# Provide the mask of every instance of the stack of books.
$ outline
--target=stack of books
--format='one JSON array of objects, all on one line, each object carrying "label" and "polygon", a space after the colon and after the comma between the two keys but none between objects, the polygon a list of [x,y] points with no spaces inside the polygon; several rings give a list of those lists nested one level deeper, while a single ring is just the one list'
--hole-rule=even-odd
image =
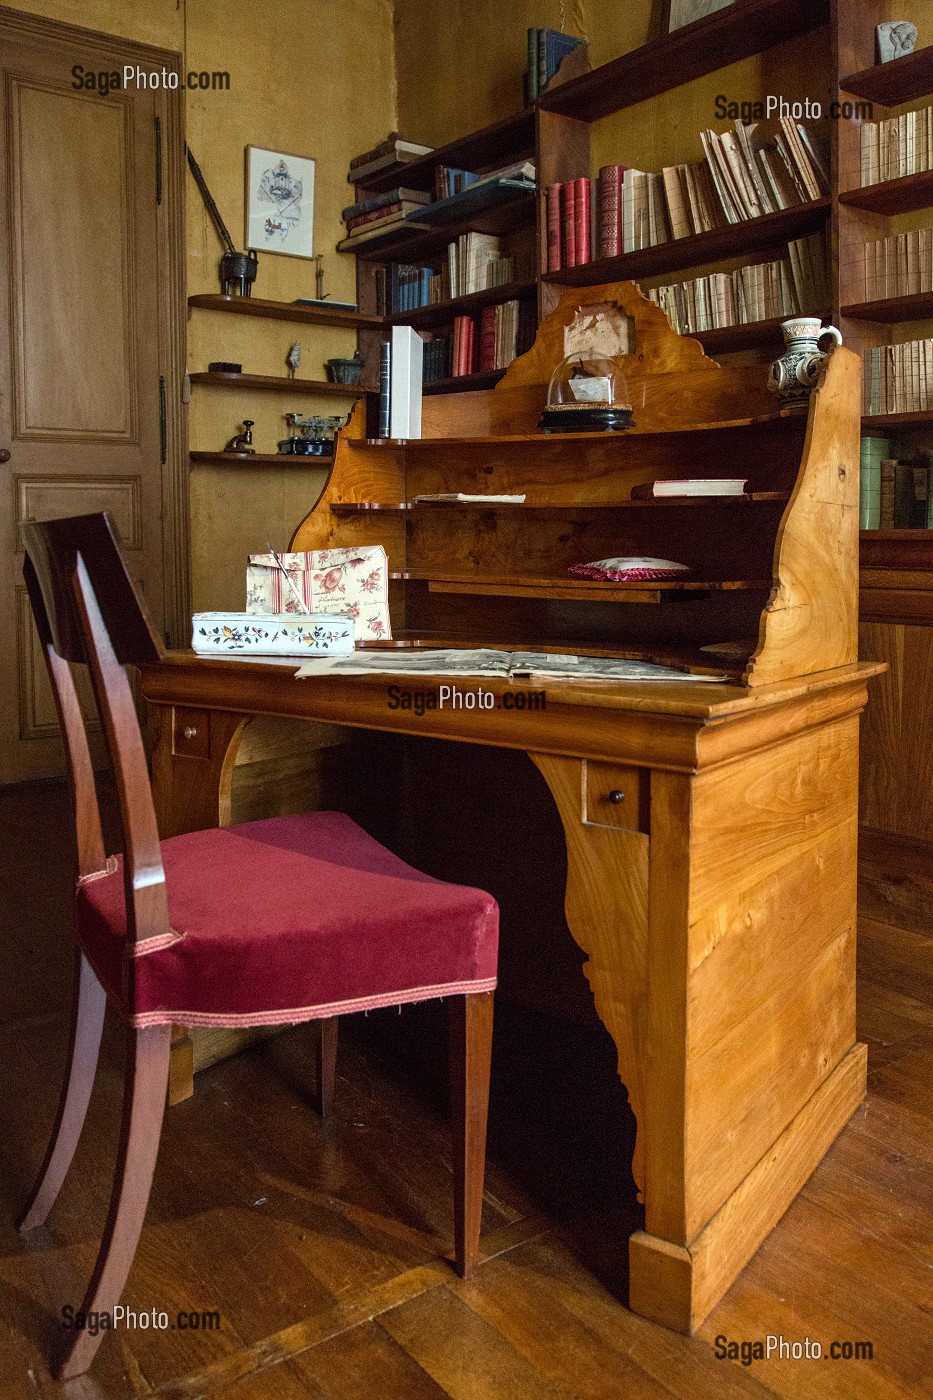
[{"label": "stack of books", "polygon": [[865,300],[872,300],[898,297],[933,291],[933,228],[925,228],[869,242],[863,246],[865,286]]},{"label": "stack of books", "polygon": [[338,250],[347,251],[365,244],[403,226],[410,216],[416,216],[423,207],[431,202],[431,196],[429,192],[400,187],[390,191],[374,195],[357,202],[343,210],[342,217],[348,234],[338,245]]},{"label": "stack of books", "polygon": [[525,78],[525,104],[534,102],[545,89],[566,55],[581,44],[582,40],[548,28],[529,28],[527,32],[528,52],[528,68]]},{"label": "stack of books", "polygon": [[825,244],[821,233],[789,243],[787,259],[745,266],[728,273],[716,273],[675,284],[649,289],[646,295],[665,310],[673,328],[681,334],[749,324],[778,317],[822,312],[831,302],[827,274]]},{"label": "stack of books", "polygon": [[801,124],[782,117],[779,131],[771,141],[758,137],[755,127],[736,121],[734,131],[700,133],[706,156],[702,164],[670,166],[656,173],[618,165],[603,166],[597,179],[580,178],[547,188],[547,237],[548,271],[555,271],[735,224],[820,198],[829,191],[828,153],[822,139]]},{"label": "stack of books", "polygon": [[400,139],[397,132],[392,132],[386,139],[374,148],[352,159],[347,178],[349,184],[361,184],[374,175],[382,175],[397,166],[401,170],[405,165],[430,154],[434,148]]},{"label": "stack of books", "polygon": [[860,178],[863,187],[933,169],[933,107],[927,107],[876,122],[862,122],[860,130]]},{"label": "stack of books", "polygon": [[871,348],[864,355],[864,411],[871,415],[923,412],[933,408],[933,340],[927,339]]}]

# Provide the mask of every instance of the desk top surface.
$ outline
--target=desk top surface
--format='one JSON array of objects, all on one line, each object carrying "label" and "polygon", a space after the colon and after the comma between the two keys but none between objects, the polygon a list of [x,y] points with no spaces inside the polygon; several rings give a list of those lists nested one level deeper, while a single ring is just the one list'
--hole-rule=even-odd
[{"label": "desk top surface", "polygon": [[[863,663],[755,689],[723,682],[635,682],[506,680],[481,677],[334,675],[296,679],[297,658],[201,657],[190,651],[169,651],[161,664],[142,668],[141,693],[152,704],[317,720],[336,724],[484,744],[688,770],[715,763],[847,714],[857,715],[866,702],[866,681],[885,668],[877,663]],[[395,703],[391,691],[438,695],[440,686],[455,684],[463,692],[480,688],[496,697],[490,708],[424,707]],[[516,704],[518,695],[544,692],[545,704],[538,708]]]}]

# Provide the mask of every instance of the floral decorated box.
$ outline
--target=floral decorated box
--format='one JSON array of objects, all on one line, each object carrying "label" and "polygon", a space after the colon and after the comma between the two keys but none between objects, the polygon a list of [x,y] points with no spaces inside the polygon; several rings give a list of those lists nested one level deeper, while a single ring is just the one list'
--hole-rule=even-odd
[{"label": "floral decorated box", "polygon": [[330,653],[352,653],[354,649],[354,622],[346,617],[326,614],[256,614],[208,612],[193,614],[192,647],[197,654],[250,653],[257,655],[282,655],[299,656]]},{"label": "floral decorated box", "polygon": [[[356,641],[391,639],[388,600],[388,570],[386,554],[383,546],[360,546],[299,553],[286,553],[278,555],[310,612],[325,612],[354,620]],[[298,603],[271,554],[254,554],[248,558],[246,610],[250,614],[300,614]]]}]

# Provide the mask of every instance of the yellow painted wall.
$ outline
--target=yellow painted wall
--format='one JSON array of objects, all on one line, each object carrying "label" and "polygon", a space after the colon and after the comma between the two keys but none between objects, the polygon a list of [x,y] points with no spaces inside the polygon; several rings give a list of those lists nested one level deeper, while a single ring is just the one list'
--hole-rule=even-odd
[{"label": "yellow painted wall", "polygon": [[[315,158],[315,243],[325,255],[325,288],[334,299],[355,300],[355,259],[333,251],[343,232],[339,213],[353,196],[345,178],[350,158],[381,140],[396,125],[392,0],[342,0],[338,6],[321,0],[155,0],[20,0],[18,8],[46,17],[186,54],[182,69],[230,72],[229,92],[186,93],[186,134],[237,247],[244,246],[244,150],[248,143]],[[191,475],[193,599],[196,610],[244,606],[245,555],[272,542],[283,546],[320,491],[322,473],[312,468],[196,468]],[[214,359],[239,361],[249,373],[286,374],[285,355],[296,337],[302,343],[301,375],[323,380],[326,357],[353,353],[354,334],[261,319],[193,312],[188,325],[188,368],[201,371]],[[285,434],[285,411],[346,413],[350,400],[195,388],[190,409],[191,448],[221,449],[245,416],[255,420],[254,445],[270,452]],[[187,291],[218,292],[217,265],[222,248],[192,179],[187,177]],[[255,295],[285,301],[315,294],[314,264],[297,257],[261,255]]]}]

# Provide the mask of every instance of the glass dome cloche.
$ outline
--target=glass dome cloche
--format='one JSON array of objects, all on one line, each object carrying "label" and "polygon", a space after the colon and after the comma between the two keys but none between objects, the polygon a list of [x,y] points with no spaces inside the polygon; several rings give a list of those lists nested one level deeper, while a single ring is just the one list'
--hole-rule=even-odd
[{"label": "glass dome cloche", "polygon": [[633,426],[632,410],[626,378],[621,365],[621,357],[611,358],[576,350],[564,358],[554,371],[549,384],[547,405],[538,423],[538,428],[543,432],[617,431]]}]

